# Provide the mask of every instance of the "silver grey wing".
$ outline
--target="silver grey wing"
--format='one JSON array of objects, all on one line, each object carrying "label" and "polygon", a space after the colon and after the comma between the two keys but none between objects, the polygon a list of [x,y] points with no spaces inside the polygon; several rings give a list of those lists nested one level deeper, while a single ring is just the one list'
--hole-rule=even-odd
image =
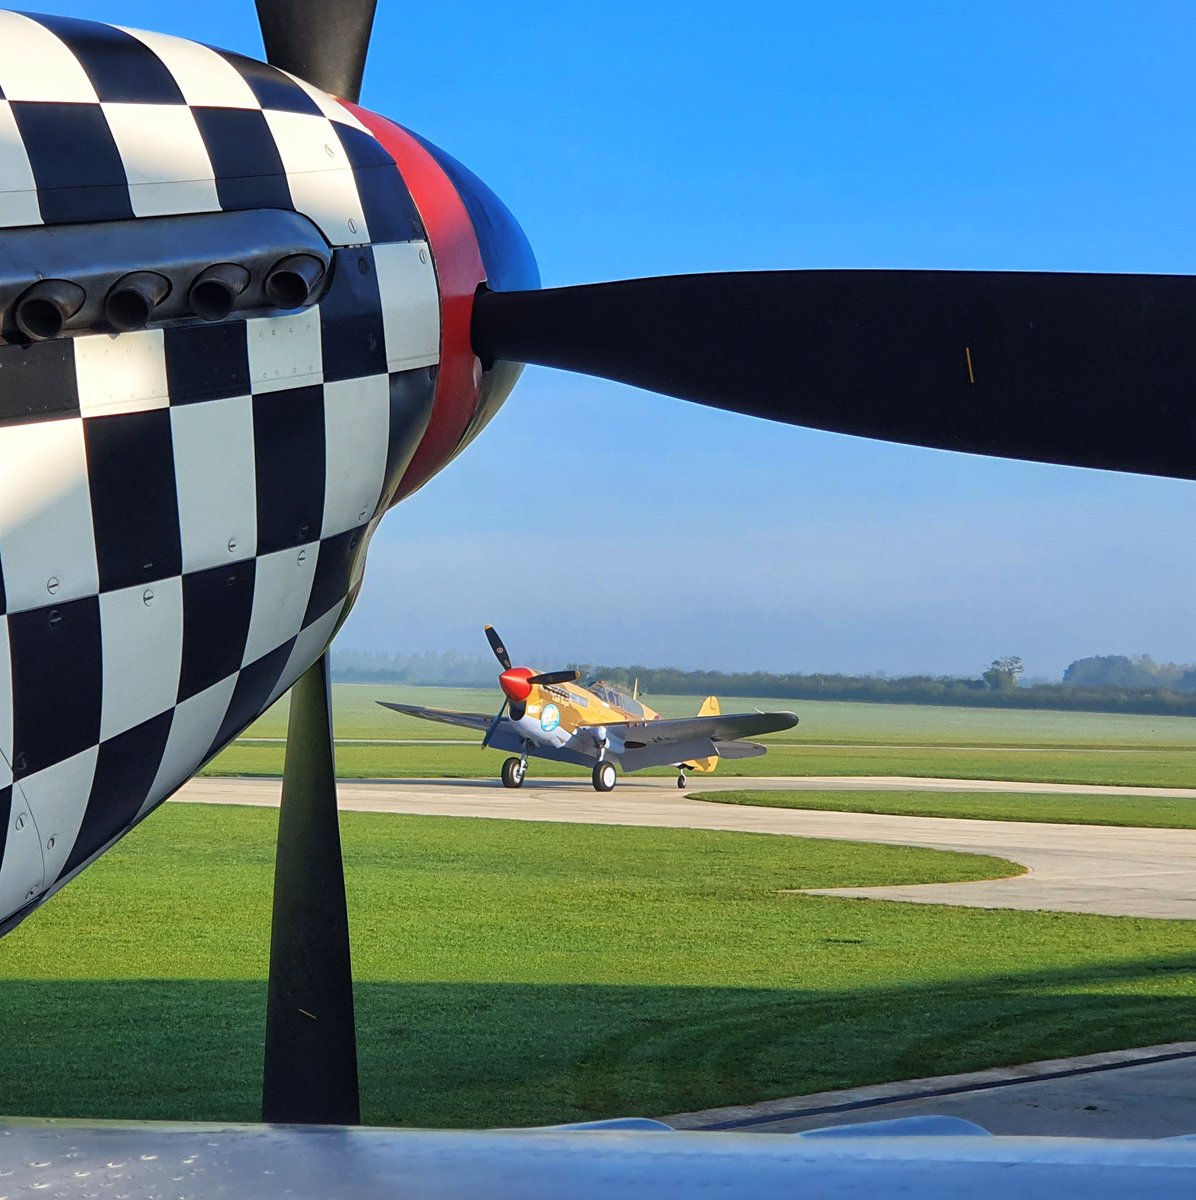
[{"label": "silver grey wing", "polygon": [[818,1129],[813,1133],[671,1132],[653,1122],[597,1122],[591,1126],[485,1132],[244,1125],[77,1123],[6,1118],[1,1131],[8,1184],[72,1200],[101,1194],[184,1195],[204,1200],[250,1195],[262,1200],[323,1200],[328,1196],[380,1197],[401,1194],[408,1200],[557,1200],[561,1195],[596,1200],[682,1200],[716,1195],[723,1200],[790,1200],[794,1197],[918,1196],[924,1200],[999,1200],[1012,1194],[1060,1200],[1121,1200],[1196,1193],[1196,1145],[1185,1138],[1130,1140],[993,1136],[965,1119],[938,1116]]},{"label": "silver grey wing", "polygon": [[[795,714],[784,712],[761,713],[749,713],[673,719],[666,718],[606,725],[606,731],[613,744],[611,752],[626,772],[649,767],[687,762],[722,754],[726,746],[728,758],[744,758],[766,754],[766,748],[739,739],[791,728],[799,722]],[[582,727],[575,732],[582,736],[592,736],[592,727]]]},{"label": "silver grey wing", "polygon": [[382,706],[405,715],[446,724],[474,729],[483,733],[488,729],[493,719],[492,715],[476,714],[382,701],[376,701]]},{"label": "silver grey wing", "polygon": [[751,713],[683,718],[667,718],[607,725],[608,732],[620,736],[628,748],[638,749],[686,742],[698,739],[708,739],[716,744],[789,729],[798,723],[797,715],[789,712]]}]

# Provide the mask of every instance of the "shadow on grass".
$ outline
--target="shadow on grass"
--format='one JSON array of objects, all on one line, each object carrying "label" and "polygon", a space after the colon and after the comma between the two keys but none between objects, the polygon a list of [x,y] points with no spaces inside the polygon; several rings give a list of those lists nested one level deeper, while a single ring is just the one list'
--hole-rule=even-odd
[{"label": "shadow on grass", "polygon": [[[735,988],[437,983],[359,983],[356,988],[364,1116],[368,1123],[443,1126],[532,1124],[633,1113],[651,1115],[864,1084],[1196,1037],[1196,955],[1184,954],[1080,968],[855,992]],[[170,1119],[257,1120],[265,988],[262,981],[5,981],[0,1048],[0,1112],[12,1115]]]}]

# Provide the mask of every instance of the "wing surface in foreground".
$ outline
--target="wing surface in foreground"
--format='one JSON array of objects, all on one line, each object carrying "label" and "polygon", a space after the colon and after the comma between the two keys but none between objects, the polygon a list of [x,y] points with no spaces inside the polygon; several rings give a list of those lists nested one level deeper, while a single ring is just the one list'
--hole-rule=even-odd
[{"label": "wing surface in foreground", "polygon": [[5,1118],[4,1161],[16,1188],[77,1200],[103,1192],[139,1196],[182,1194],[204,1200],[249,1194],[260,1200],[322,1200],[330,1196],[402,1196],[410,1200],[555,1200],[562,1196],[601,1200],[683,1200],[716,1194],[722,1200],[776,1200],[905,1195],[928,1200],[991,1199],[1013,1195],[1064,1200],[1139,1200],[1196,1193],[1196,1144],[1182,1137],[1158,1140],[990,1136],[983,1128],[959,1118],[925,1116],[795,1134],[747,1132],[672,1132],[657,1122],[630,1119],[569,1128],[486,1132],[210,1124],[33,1121]]}]

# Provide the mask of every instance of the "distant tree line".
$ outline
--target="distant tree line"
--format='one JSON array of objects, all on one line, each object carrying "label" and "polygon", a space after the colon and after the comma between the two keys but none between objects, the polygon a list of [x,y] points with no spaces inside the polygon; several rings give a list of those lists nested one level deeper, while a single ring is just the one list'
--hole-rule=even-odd
[{"label": "distant tree line", "polygon": [[1196,668],[1191,665],[1154,662],[1148,654],[1131,657],[1119,655],[1086,657],[1073,663],[1064,671],[1063,682],[1074,686],[1140,689],[1164,689],[1196,694]]},{"label": "distant tree line", "polygon": [[921,675],[894,677],[815,673],[810,674],[736,673],[582,664],[573,664],[584,677],[600,677],[629,688],[637,682],[642,695],[734,695],[774,699],[855,701],[1011,708],[1034,708],[1196,716],[1196,668],[1188,668],[1188,690],[1156,683],[1149,686],[1075,683],[1069,680],[1059,684],[1020,684],[1021,662],[1017,658],[998,659],[980,678]]},{"label": "distant tree line", "polygon": [[498,668],[493,658],[467,657],[451,653],[424,652],[411,654],[367,652],[337,647],[332,654],[332,675],[336,682],[404,683],[415,685],[472,687],[495,684]]},{"label": "distant tree line", "polygon": [[[1078,659],[1065,670],[1062,683],[1022,683],[1023,663],[1016,655],[998,658],[976,678],[923,675],[895,677],[816,673],[686,671],[675,668],[571,663],[584,680],[599,678],[651,695],[733,695],[772,699],[856,701],[1013,708],[1033,708],[1196,716],[1196,666],[1155,662],[1148,656],[1113,656]],[[391,654],[338,649],[333,656],[333,676],[336,681],[470,687],[495,685],[496,667],[492,659],[447,653]]]}]

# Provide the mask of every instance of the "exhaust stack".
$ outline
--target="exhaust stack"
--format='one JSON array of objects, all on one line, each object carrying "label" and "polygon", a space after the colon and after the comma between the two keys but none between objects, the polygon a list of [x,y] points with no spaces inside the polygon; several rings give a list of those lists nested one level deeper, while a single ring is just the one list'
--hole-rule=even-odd
[{"label": "exhaust stack", "polygon": [[171,293],[171,284],[168,278],[158,273],[150,271],[138,271],[123,276],[109,291],[105,300],[104,312],[108,322],[114,329],[123,332],[144,328],[149,322],[154,311]]},{"label": "exhaust stack", "polygon": [[265,282],[265,291],[270,302],[280,308],[287,309],[300,308],[307,304],[323,279],[326,269],[324,263],[314,255],[304,254],[294,254],[280,260],[270,269]]},{"label": "exhaust stack", "polygon": [[40,280],[29,288],[18,298],[14,307],[14,317],[20,332],[33,341],[48,340],[59,336],[67,322],[80,310],[86,299],[86,292],[77,284],[61,279]]},{"label": "exhaust stack", "polygon": [[191,309],[204,320],[213,321],[222,320],[230,314],[238,298],[250,283],[250,272],[244,267],[230,263],[222,263],[207,268],[196,277],[189,290],[189,301]]}]

